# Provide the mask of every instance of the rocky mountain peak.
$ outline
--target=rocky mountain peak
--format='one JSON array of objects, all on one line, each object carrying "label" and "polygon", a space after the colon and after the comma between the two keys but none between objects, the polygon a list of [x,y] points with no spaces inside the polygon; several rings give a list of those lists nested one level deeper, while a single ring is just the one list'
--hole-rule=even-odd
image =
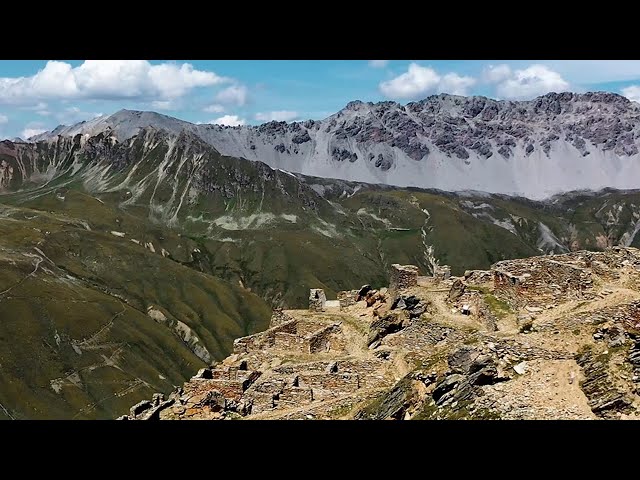
[{"label": "rocky mountain peak", "polygon": [[44,140],[81,133],[92,135],[108,130],[120,141],[130,138],[145,128],[152,127],[176,135],[184,131],[190,132],[225,155],[262,161],[275,168],[316,176],[385,184],[456,190],[473,190],[541,198],[569,190],[637,187],[633,180],[640,175],[640,106],[620,95],[606,92],[547,93],[530,101],[503,101],[480,96],[468,97],[446,94],[433,95],[404,105],[391,101],[374,103],[357,100],[348,103],[342,110],[324,119],[290,123],[273,121],[257,126],[230,127],[194,124],[153,112],[126,110],[68,127],[61,127],[30,140]]}]

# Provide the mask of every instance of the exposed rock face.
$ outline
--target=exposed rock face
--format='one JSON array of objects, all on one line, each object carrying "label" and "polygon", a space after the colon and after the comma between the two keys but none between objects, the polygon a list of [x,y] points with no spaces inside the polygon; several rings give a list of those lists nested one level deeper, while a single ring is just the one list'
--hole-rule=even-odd
[{"label": "exposed rock face", "polygon": [[359,411],[354,417],[355,419],[374,420],[402,420],[408,415],[415,411],[415,406],[420,403],[420,397],[423,390],[434,382],[436,375],[425,375],[417,372],[413,372],[408,374],[402,379],[376,402],[375,408],[370,407]]},{"label": "exposed rock face", "polygon": [[390,313],[373,321],[370,328],[368,339],[368,345],[370,345],[387,335],[396,332],[401,329],[406,321],[406,319],[403,315],[396,313]]},{"label": "exposed rock face", "polygon": [[586,378],[581,387],[589,400],[589,404],[593,412],[597,415],[604,418],[616,418],[618,413],[629,413],[632,408],[633,398],[627,393],[621,390],[615,386],[614,380],[607,368],[608,359],[606,355],[596,356],[592,351],[588,350],[577,356],[577,362],[583,369]]},{"label": "exposed rock face", "polygon": [[461,279],[456,279],[450,289],[447,299],[447,301],[452,303],[457,301],[461,298],[465,291],[465,286]]},{"label": "exposed rock face", "polygon": [[[310,175],[406,186],[417,186],[453,190],[471,189],[541,198],[563,191],[605,187],[632,188],[640,170],[639,158],[640,107],[623,96],[605,92],[573,93],[548,93],[530,101],[500,101],[482,97],[465,97],[441,94],[403,105],[388,101],[376,103],[350,102],[345,108],[323,120],[287,123],[274,121],[258,126],[227,127],[215,125],[196,125],[152,112],[123,111],[69,127],[62,126],[31,139],[54,139],[59,135],[71,138],[78,134],[110,133],[121,142],[147,127],[177,133],[188,131],[216,148],[221,154],[265,162],[273,167]],[[6,182],[6,178],[0,165],[0,182]],[[505,161],[514,168],[504,169]],[[620,159],[629,159],[621,167]]]}]

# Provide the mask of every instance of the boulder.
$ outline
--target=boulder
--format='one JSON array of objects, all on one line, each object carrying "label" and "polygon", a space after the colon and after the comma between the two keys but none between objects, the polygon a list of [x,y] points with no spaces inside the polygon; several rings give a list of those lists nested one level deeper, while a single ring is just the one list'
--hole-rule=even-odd
[{"label": "boulder", "polygon": [[382,317],[377,318],[371,323],[369,333],[367,345],[370,345],[387,335],[398,331],[403,328],[404,317],[396,313],[392,312]]},{"label": "boulder", "polygon": [[462,374],[452,374],[447,376],[447,377],[437,384],[432,394],[433,399],[438,405],[445,402],[444,395],[454,390],[465,378]]},{"label": "boulder", "polygon": [[364,298],[367,294],[368,292],[372,290],[372,288],[371,286],[367,284],[368,285],[364,285],[359,289],[357,294],[360,299]]},{"label": "boulder", "polygon": [[466,288],[465,284],[459,279],[456,279],[453,284],[448,294],[447,301],[451,303],[455,303],[460,299],[465,292]]}]

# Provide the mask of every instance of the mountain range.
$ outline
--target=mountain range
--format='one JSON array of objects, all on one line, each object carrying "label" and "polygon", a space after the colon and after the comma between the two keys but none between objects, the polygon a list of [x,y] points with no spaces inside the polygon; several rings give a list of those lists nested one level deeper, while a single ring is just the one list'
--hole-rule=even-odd
[{"label": "mountain range", "polygon": [[272,167],[307,175],[408,187],[435,188],[448,191],[473,190],[543,199],[558,193],[580,189],[635,188],[640,168],[638,141],[640,130],[640,105],[616,94],[603,92],[581,93],[548,93],[529,101],[502,101],[481,97],[466,97],[442,94],[404,105],[389,101],[377,103],[354,101],[338,112],[323,120],[286,123],[273,121],[262,125],[233,127],[205,124],[194,124],[156,113],[122,110],[112,115],[69,126],[59,126],[55,130],[30,138],[36,141],[106,132],[122,143],[144,129],[153,128],[175,134],[185,131],[192,133],[224,155],[265,162]]}]

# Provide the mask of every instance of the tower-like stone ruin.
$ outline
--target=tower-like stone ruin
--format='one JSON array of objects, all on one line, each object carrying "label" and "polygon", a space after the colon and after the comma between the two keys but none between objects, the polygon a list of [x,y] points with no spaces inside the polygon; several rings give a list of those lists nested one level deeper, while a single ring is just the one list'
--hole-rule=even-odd
[{"label": "tower-like stone ruin", "polygon": [[393,298],[396,294],[401,291],[411,287],[417,286],[418,274],[418,267],[411,265],[406,265],[392,264],[391,270],[389,290]]},{"label": "tower-like stone ruin", "polygon": [[309,299],[309,310],[316,311],[323,311],[325,307],[326,300],[326,296],[323,289],[311,289]]}]

